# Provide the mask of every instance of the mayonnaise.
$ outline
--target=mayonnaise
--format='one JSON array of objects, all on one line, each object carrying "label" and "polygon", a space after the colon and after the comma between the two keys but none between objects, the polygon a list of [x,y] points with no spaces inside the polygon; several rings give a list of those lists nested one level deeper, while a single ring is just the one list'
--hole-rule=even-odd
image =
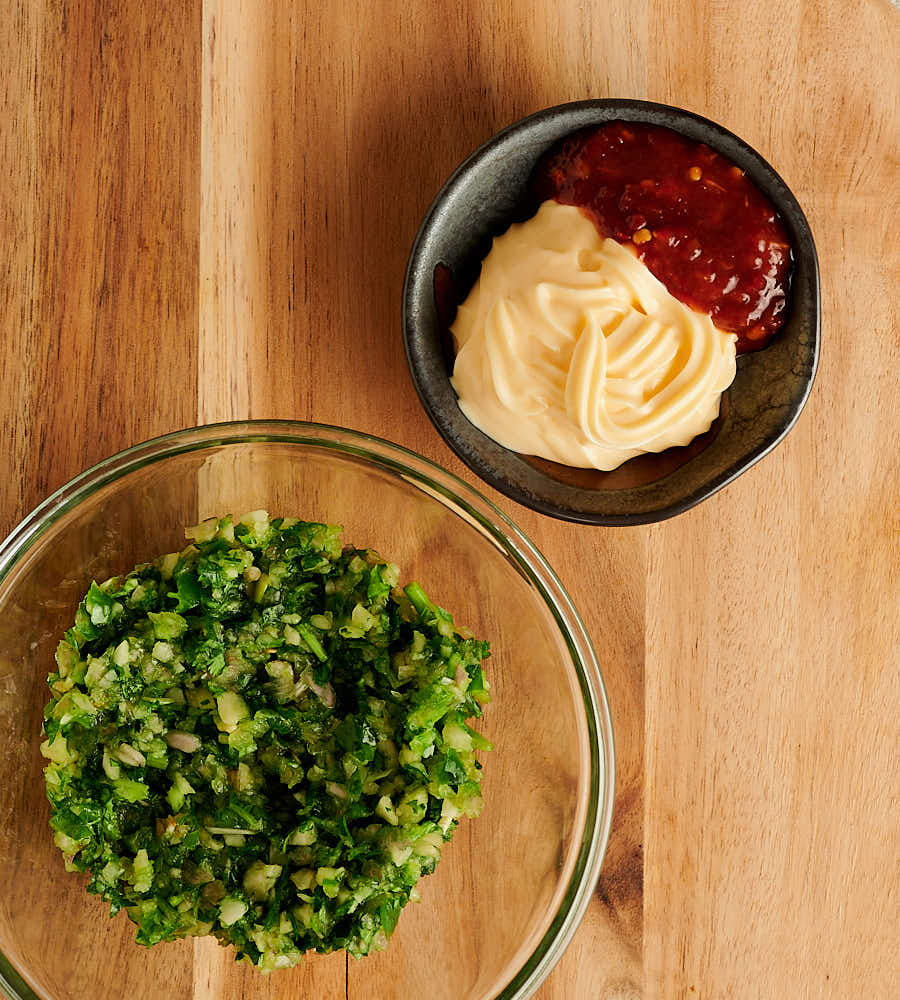
[{"label": "mayonnaise", "polygon": [[460,308],[452,328],[458,350],[452,380],[463,413],[485,433],[509,449],[574,466],[611,470],[633,456],[686,444],[709,428],[719,411],[720,396],[734,379],[736,335],[719,331],[707,315],[694,311],[672,296],[630,250],[611,239],[602,238],[592,221],[577,208],[550,201],[543,203],[535,217],[495,239],[475,287]]}]

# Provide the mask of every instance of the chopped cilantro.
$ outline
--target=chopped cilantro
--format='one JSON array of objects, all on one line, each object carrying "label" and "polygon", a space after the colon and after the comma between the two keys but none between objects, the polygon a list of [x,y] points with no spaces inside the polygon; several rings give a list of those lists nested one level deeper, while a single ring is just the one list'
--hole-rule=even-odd
[{"label": "chopped cilantro", "polygon": [[420,877],[432,873],[461,816],[479,814],[481,767],[473,751],[490,749],[489,741],[466,725],[490,698],[483,667],[489,645],[460,632],[447,612],[434,604],[416,582],[399,589],[399,571],[371,550],[341,549],[341,528],[256,513],[210,520],[187,530],[188,547],[100,584],[93,582],[57,652],[44,724],[45,779],[54,836],[69,869],[92,874],[88,888],[138,925],[137,940],[145,946],[190,935],[210,934],[264,971],[293,966],[305,952],[344,949],[356,957],[384,947]]}]

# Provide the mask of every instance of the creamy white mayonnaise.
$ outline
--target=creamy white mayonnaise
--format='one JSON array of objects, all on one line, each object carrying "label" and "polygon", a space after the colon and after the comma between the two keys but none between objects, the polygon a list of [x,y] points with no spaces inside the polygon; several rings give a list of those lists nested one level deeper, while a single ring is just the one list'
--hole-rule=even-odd
[{"label": "creamy white mayonnaise", "polygon": [[463,413],[485,433],[509,449],[574,466],[610,470],[638,454],[686,444],[709,427],[719,413],[720,396],[734,379],[736,335],[718,330],[707,315],[693,310],[672,296],[628,248],[600,236],[594,223],[577,208],[550,201],[543,203],[535,217],[495,239],[475,287],[459,309],[452,330],[458,349],[452,380]]}]

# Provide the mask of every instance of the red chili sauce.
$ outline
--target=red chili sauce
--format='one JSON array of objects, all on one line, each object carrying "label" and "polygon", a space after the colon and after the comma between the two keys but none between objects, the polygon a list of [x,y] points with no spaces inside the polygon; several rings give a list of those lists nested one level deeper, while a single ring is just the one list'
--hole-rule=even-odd
[{"label": "red chili sauce", "polygon": [[735,164],[709,147],[664,127],[632,122],[616,121],[569,135],[541,159],[532,181],[539,200],[552,200],[580,207],[591,216],[602,235],[633,246],[638,256],[675,297],[696,310],[708,313],[718,328],[738,334],[738,352],[762,348],[784,323],[792,262],[790,242],[775,207]]}]

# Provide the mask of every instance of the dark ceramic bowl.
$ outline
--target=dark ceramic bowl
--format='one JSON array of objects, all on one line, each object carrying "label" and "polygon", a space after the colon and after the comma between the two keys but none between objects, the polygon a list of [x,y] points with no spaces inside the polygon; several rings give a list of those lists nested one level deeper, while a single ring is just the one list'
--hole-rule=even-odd
[{"label": "dark ceramic bowl", "polygon": [[[417,234],[408,263],[403,296],[403,322],[406,351],[412,378],[428,415],[451,448],[481,478],[511,498],[542,513],[570,521],[602,525],[630,525],[662,520],[687,510],[728,484],[778,444],[795,422],[809,394],[817,368],[819,348],[820,298],[817,258],[811,231],[799,204],[777,173],[749,146],[720,125],[680,109],[636,100],[597,100],[567,104],[541,111],[512,125],[485,143],[454,172],[431,206]],[[549,147],[577,129],[617,119],[659,124],[712,147],[739,165],[777,207],[793,244],[794,266],[787,323],[764,350],[738,356],[736,379],[724,395],[720,415],[710,430],[687,446],[633,459],[611,472],[570,468],[510,451],[486,436],[462,414],[449,380],[454,358],[449,328],[457,306],[470,291],[494,237],[533,214],[537,206],[529,192],[529,179],[538,160]]]}]

